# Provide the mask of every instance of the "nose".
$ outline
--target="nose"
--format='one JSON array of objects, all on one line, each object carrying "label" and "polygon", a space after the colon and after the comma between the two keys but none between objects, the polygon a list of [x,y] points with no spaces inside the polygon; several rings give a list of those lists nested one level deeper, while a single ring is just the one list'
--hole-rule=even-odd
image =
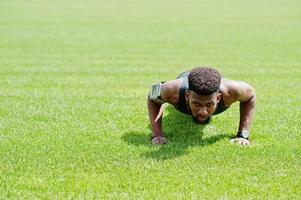
[{"label": "nose", "polygon": [[203,116],[206,116],[208,113],[206,107],[201,107],[199,111],[199,114]]}]

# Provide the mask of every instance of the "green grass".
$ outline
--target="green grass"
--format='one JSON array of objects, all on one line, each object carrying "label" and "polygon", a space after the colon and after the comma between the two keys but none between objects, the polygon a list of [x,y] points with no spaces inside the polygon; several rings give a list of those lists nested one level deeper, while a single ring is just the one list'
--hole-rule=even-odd
[{"label": "green grass", "polygon": [[[126,1],[10,1],[0,3],[0,199],[62,198],[91,199],[257,199],[301,199],[301,95],[301,3],[296,0],[281,1],[277,0],[251,1],[190,0],[186,1],[157,0],[153,1],[140,0]],[[248,81],[257,91],[257,109],[251,131],[252,148],[245,148],[229,144],[229,138],[235,135],[239,121],[237,103],[224,113],[215,117],[209,126],[195,126],[191,119],[168,107],[164,115],[164,130],[171,143],[161,147],[155,147],[149,144],[150,130],[146,107],[146,98],[150,85],[156,81],[173,79],[181,72],[199,65],[210,65],[215,67],[227,78]]]}]

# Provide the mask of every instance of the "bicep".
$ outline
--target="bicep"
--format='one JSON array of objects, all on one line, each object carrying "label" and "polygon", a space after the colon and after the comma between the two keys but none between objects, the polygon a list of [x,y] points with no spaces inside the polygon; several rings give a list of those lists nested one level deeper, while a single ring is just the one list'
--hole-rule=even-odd
[{"label": "bicep", "polygon": [[166,82],[162,84],[161,91],[161,98],[162,100],[171,104],[177,104],[178,98],[178,91],[175,85],[171,80],[170,82]]}]

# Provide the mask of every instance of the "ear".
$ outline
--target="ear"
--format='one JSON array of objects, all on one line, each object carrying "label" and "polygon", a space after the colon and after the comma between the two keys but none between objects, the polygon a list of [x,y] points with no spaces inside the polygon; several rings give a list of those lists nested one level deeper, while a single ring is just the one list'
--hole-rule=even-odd
[{"label": "ear", "polygon": [[186,103],[188,100],[190,95],[189,90],[185,90],[185,97]]},{"label": "ear", "polygon": [[218,104],[221,99],[222,95],[222,94],[219,92],[216,97],[217,102]]}]

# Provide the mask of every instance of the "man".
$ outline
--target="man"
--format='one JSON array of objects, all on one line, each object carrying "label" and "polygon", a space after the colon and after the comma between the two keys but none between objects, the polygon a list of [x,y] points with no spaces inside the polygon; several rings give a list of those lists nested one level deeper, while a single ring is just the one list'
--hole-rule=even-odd
[{"label": "man", "polygon": [[185,72],[178,76],[177,79],[165,82],[154,84],[148,97],[147,102],[148,110],[152,133],[152,144],[162,144],[166,143],[166,139],[164,137],[162,127],[162,119],[163,109],[162,104],[166,102],[173,105],[178,111],[192,116],[194,121],[199,124],[205,124],[209,122],[212,116],[223,112],[228,108],[236,101],[240,101],[240,120],[236,137],[229,142],[233,143],[237,143],[241,145],[250,145],[249,138],[249,132],[255,108],[256,97],[254,89],[248,84],[244,82],[225,79],[221,77],[220,73],[216,70],[208,67],[196,67],[189,72]]}]

